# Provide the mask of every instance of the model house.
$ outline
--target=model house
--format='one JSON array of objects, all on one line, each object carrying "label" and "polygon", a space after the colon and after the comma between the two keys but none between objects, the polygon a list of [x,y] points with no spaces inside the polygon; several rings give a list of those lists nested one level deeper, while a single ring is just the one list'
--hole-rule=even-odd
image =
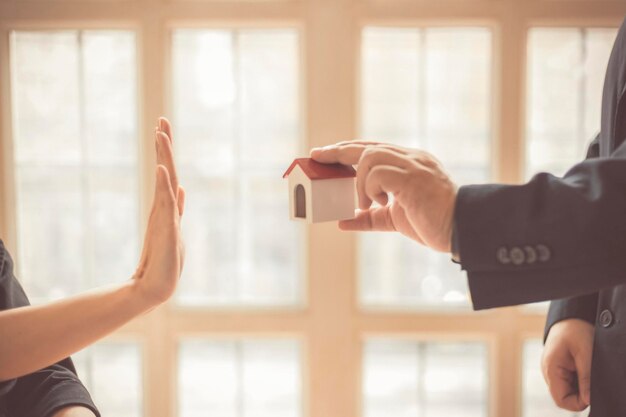
[{"label": "model house", "polygon": [[309,158],[295,159],[282,177],[288,179],[289,186],[290,216],[292,220],[303,220],[312,223],[350,219],[354,217],[355,211],[355,180],[356,172],[353,167],[339,164],[325,164],[319,163]]}]

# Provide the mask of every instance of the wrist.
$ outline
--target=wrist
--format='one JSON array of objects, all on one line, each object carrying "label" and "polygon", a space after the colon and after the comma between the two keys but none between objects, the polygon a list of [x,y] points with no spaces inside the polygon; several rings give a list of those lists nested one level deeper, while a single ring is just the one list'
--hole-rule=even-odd
[{"label": "wrist", "polygon": [[574,327],[593,328],[594,326],[586,320],[574,317],[572,317],[560,321],[554,324],[552,328],[560,329]]},{"label": "wrist", "polygon": [[456,228],[456,226],[453,219],[451,237],[451,256],[453,261],[457,263],[461,262],[458,246],[458,238]]},{"label": "wrist", "polygon": [[133,277],[127,284],[128,295],[131,303],[141,313],[148,311],[163,303],[158,298],[154,296],[147,286],[144,279],[135,277]]},{"label": "wrist", "polygon": [[559,337],[573,332],[578,335],[582,335],[584,333],[593,334],[595,330],[594,326],[585,320],[576,318],[567,318],[569,319],[562,320],[552,325],[548,334],[546,338],[547,343],[551,337]]},{"label": "wrist", "polygon": [[445,231],[444,232],[447,240],[446,243],[446,252],[451,254],[453,260],[459,262],[457,234],[455,222],[455,218],[457,190],[458,190],[455,184],[451,183],[452,190],[450,196],[450,200],[448,203],[448,215],[447,215]]}]

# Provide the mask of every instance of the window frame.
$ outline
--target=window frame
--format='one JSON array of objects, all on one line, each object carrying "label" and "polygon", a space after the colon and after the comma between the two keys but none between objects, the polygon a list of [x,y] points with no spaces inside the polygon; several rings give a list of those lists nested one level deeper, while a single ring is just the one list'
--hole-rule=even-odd
[{"label": "window frame", "polygon": [[[115,30],[132,32],[135,40],[136,58],[136,66],[134,75],[136,83],[135,100],[135,106],[134,110],[137,117],[137,125],[136,134],[137,138],[143,137],[144,130],[140,121],[142,108],[141,74],[140,35],[139,26],[129,22],[117,21],[85,22],[75,25],[62,23],[58,26],[48,21],[32,23],[21,22],[6,30],[7,42],[7,71],[8,77],[7,94],[9,102],[6,107],[8,111],[7,117],[0,120],[8,126],[8,132],[6,136],[0,135],[0,161],[6,164],[6,181],[11,181],[5,188],[8,192],[8,198],[5,199],[6,217],[2,216],[2,207],[0,207],[0,233],[2,232],[3,219],[7,226],[8,234],[0,234],[0,237],[7,236],[7,246],[14,256],[16,276],[20,274],[20,266],[18,260],[18,215],[15,209],[17,202],[15,174],[17,165],[13,157],[14,153],[13,132],[13,121],[11,109],[14,105],[14,99],[11,89],[12,78],[11,69],[11,31],[42,32],[57,30],[74,31],[78,33],[102,30]],[[147,191],[144,176],[144,145],[150,151],[155,145],[138,140],[136,144],[137,159],[134,171],[137,176],[136,188],[138,193],[142,195],[146,193],[150,197],[154,187],[150,185]],[[138,238],[137,257],[141,252],[141,246],[143,238],[144,222],[143,210],[151,208],[151,196],[150,200],[144,201],[144,198],[137,200],[137,206],[133,215],[137,223],[140,234]],[[29,296],[32,302],[36,303],[43,300]],[[0,33],[4,34],[4,28],[0,19]],[[4,196],[1,188],[4,184],[0,180],[0,195]],[[3,154],[2,149],[4,143],[8,152]],[[3,52],[0,45],[0,57],[4,58]],[[80,167],[81,175],[85,175],[84,168]],[[9,138],[6,142],[1,139],[4,137]],[[0,71],[5,70],[0,65]],[[0,111],[3,107],[0,102]]]},{"label": "window frame", "polygon": [[[489,66],[492,78],[495,79],[500,65],[497,54],[498,26],[496,22],[479,18],[475,19],[471,18],[446,18],[434,20],[424,19],[400,19],[392,18],[388,20],[382,19],[363,19],[359,21],[359,27],[355,44],[356,55],[355,88],[355,104],[356,110],[355,129],[358,133],[356,138],[361,138],[363,129],[362,100],[361,88],[363,71],[362,67],[363,61],[361,42],[364,31],[369,28],[385,29],[389,28],[418,29],[424,34],[430,28],[451,28],[455,29],[472,28],[484,29],[490,32],[491,61]],[[395,306],[388,304],[369,304],[360,299],[362,292],[362,283],[360,279],[361,265],[359,253],[362,242],[357,236],[355,240],[356,248],[353,261],[356,266],[356,294],[358,307],[360,312],[397,313],[420,314],[426,313],[457,314],[472,313],[472,308],[469,299],[467,304],[433,305],[418,305],[409,307],[405,305]],[[494,81],[489,88],[491,96],[489,114],[490,137],[486,144],[489,148],[488,173],[490,181],[497,181],[498,175],[497,164],[498,160],[496,152],[498,145],[497,132],[500,109],[496,105],[496,90],[497,86]]]},{"label": "window frame", "polygon": [[[244,19],[216,20],[202,18],[195,20],[175,20],[169,21],[165,24],[164,59],[163,63],[165,71],[164,84],[165,106],[166,111],[162,114],[173,115],[173,97],[174,93],[172,40],[174,31],[178,30],[193,29],[238,31],[272,29],[293,30],[296,34],[299,51],[298,60],[298,68],[301,72],[298,76],[298,91],[300,111],[299,115],[300,125],[297,148],[299,153],[307,152],[306,133],[306,89],[304,45],[305,33],[303,25],[295,19],[282,19],[258,22]],[[229,303],[222,305],[187,305],[178,303],[175,296],[169,304],[172,310],[179,311],[191,310],[221,312],[229,312],[233,311],[244,312],[270,311],[277,312],[293,312],[306,311],[309,304],[309,289],[308,285],[310,281],[309,266],[310,258],[307,249],[307,244],[309,237],[309,228],[299,224],[299,252],[300,265],[298,266],[300,277],[300,293],[297,299],[292,303],[281,303],[274,306],[267,304],[245,304]]]},{"label": "window frame", "polygon": [[[307,148],[356,137],[359,130],[360,34],[364,26],[471,25],[492,27],[492,172],[494,181],[516,184],[524,179],[526,108],[526,40],[530,27],[617,27],[626,13],[626,3],[618,0],[527,0],[443,0],[435,2],[400,0],[270,0],[264,1],[102,0],[79,3],[70,0],[0,0],[0,171],[0,236],[4,236],[8,248],[15,253],[16,243],[9,54],[9,33],[16,29],[134,29],[137,41],[137,77],[141,231],[145,228],[151,200],[155,159],[152,150],[152,126],[157,117],[171,109],[170,33],[174,27],[270,27],[293,24],[300,28],[303,144]],[[157,417],[176,416],[176,364],[178,340],[187,336],[234,337],[292,337],[302,341],[303,417],[358,416],[361,410],[361,350],[364,337],[384,335],[419,340],[481,340],[487,345],[489,369],[488,407],[490,416],[522,416],[522,350],[525,339],[541,337],[545,314],[516,306],[487,312],[423,310],[399,311],[363,310],[358,300],[356,236],[338,232],[333,225],[318,225],[305,231],[305,306],[297,309],[230,309],[181,308],[170,303],[124,326],[107,340],[138,340],[143,355],[144,415]]]}]

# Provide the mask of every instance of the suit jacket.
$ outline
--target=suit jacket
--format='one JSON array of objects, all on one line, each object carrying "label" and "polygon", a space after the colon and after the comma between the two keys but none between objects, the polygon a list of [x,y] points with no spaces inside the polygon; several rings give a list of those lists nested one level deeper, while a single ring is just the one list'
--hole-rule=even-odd
[{"label": "suit jacket", "polygon": [[561,178],[544,173],[537,175],[525,185],[479,185],[460,187],[455,210],[455,239],[462,266],[468,273],[469,286],[474,307],[480,309],[558,299],[551,304],[546,328],[560,320],[574,317],[584,319],[595,325],[591,389],[591,416],[596,417],[626,417],[626,315],[626,142],[626,98],[624,94],[626,83],[626,20],[620,29],[608,65],[603,93],[601,131],[590,147],[587,160],[575,166]]},{"label": "suit jacket", "polygon": [[[79,379],[71,359],[67,358],[57,363],[28,375],[13,380],[0,382],[0,417],[48,417],[60,409],[73,405],[77,405],[91,409],[97,417],[99,414],[88,392]],[[28,305],[29,301],[13,273],[13,262],[0,239],[0,310],[4,310]]]}]

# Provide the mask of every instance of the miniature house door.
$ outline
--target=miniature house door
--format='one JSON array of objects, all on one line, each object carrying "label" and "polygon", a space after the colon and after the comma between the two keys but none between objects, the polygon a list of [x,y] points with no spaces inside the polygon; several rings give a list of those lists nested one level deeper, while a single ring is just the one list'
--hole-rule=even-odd
[{"label": "miniature house door", "polygon": [[295,218],[306,218],[306,195],[304,187],[302,184],[298,184],[295,189],[294,203],[295,211]]}]

